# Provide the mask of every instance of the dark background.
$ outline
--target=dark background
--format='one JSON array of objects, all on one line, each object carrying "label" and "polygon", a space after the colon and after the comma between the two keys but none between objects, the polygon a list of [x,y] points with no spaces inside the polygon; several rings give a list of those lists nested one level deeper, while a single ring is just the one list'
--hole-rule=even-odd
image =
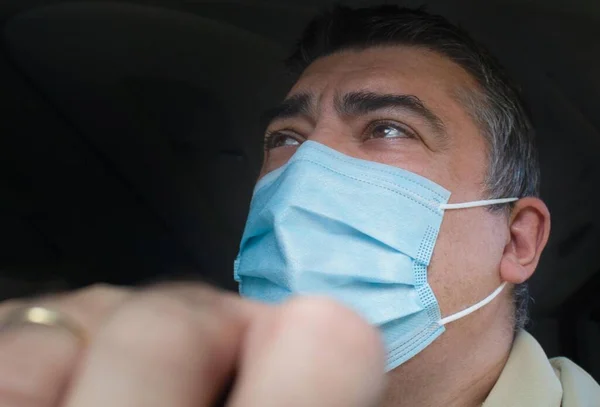
[{"label": "dark background", "polygon": [[[100,281],[118,284],[131,284],[179,276],[194,276],[234,290],[231,268],[261,158],[262,142],[258,118],[263,109],[281,99],[293,79],[284,73],[282,61],[307,20],[326,5],[327,1],[81,1],[1,0],[0,97],[0,297],[4,298],[78,287]],[[475,36],[490,47],[522,85],[537,124],[542,170],[542,194],[554,217],[551,240],[532,282],[533,321],[530,327],[550,355],[568,355],[600,379],[600,276],[599,188],[600,2],[594,1],[446,1],[428,2],[430,8],[469,28]],[[407,1],[402,4],[419,5],[424,2]],[[343,2],[356,5],[374,2]]]}]

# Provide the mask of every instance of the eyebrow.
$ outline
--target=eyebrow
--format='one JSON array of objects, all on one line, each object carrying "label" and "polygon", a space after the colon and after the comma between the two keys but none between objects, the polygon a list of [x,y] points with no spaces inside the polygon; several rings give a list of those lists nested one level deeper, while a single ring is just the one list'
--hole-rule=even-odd
[{"label": "eyebrow", "polygon": [[261,116],[260,120],[261,128],[266,128],[272,121],[285,119],[302,115],[311,117],[314,112],[314,102],[313,104],[314,97],[308,93],[299,93],[288,98],[278,105],[265,111]]},{"label": "eyebrow", "polygon": [[394,109],[408,112],[421,118],[435,131],[440,135],[446,136],[445,123],[432,111],[415,95],[403,94],[382,94],[371,92],[351,92],[342,97],[338,96],[335,97],[335,107],[338,113],[343,116],[357,116],[364,115],[385,109]]},{"label": "eyebrow", "polygon": [[[383,94],[372,92],[360,91],[348,93],[342,96],[337,95],[333,98],[336,110],[341,116],[359,116],[386,109],[392,109],[406,111],[423,119],[442,140],[448,140],[444,122],[423,103],[417,96],[408,94]],[[264,129],[272,122],[302,115],[310,117],[314,116],[315,112],[314,96],[309,93],[299,93],[288,98],[279,105],[264,112],[261,116],[261,125]]]}]

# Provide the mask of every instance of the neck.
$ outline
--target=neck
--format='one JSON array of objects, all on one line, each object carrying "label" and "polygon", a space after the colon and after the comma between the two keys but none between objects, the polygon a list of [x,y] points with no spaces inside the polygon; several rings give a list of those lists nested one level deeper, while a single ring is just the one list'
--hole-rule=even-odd
[{"label": "neck", "polygon": [[481,406],[498,379],[507,360],[511,348],[513,336],[512,331],[502,324],[496,323],[476,333],[470,332],[459,321],[451,326],[439,339],[414,358],[388,374],[388,389],[381,407],[394,407],[417,406],[421,407],[454,406],[467,407]]}]

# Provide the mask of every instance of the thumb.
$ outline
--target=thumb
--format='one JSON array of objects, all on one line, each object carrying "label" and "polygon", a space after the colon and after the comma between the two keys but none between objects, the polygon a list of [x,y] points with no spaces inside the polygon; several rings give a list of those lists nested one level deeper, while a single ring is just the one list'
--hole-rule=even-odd
[{"label": "thumb", "polygon": [[288,302],[255,323],[249,330],[243,346],[239,374],[230,402],[230,407],[273,406],[306,407],[320,405],[335,407],[365,407],[376,406],[381,398],[385,382],[385,355],[378,331],[352,311],[328,299],[320,298],[298,298]]}]

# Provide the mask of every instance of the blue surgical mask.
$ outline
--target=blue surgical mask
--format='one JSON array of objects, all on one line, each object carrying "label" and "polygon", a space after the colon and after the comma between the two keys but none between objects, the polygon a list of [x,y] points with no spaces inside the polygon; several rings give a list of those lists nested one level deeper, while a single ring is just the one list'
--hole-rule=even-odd
[{"label": "blue surgical mask", "polygon": [[393,369],[417,354],[443,333],[445,324],[469,314],[492,300],[503,289],[504,283],[486,299],[459,313],[442,319],[437,299],[428,283],[427,271],[445,210],[465,208],[511,202],[517,198],[448,204],[450,192],[426,178],[399,168],[350,157],[316,142],[306,140],[285,165],[263,177],[256,185],[234,272],[242,296],[269,303],[279,303],[294,295],[325,295],[341,301],[380,329],[387,352],[387,371]]}]

